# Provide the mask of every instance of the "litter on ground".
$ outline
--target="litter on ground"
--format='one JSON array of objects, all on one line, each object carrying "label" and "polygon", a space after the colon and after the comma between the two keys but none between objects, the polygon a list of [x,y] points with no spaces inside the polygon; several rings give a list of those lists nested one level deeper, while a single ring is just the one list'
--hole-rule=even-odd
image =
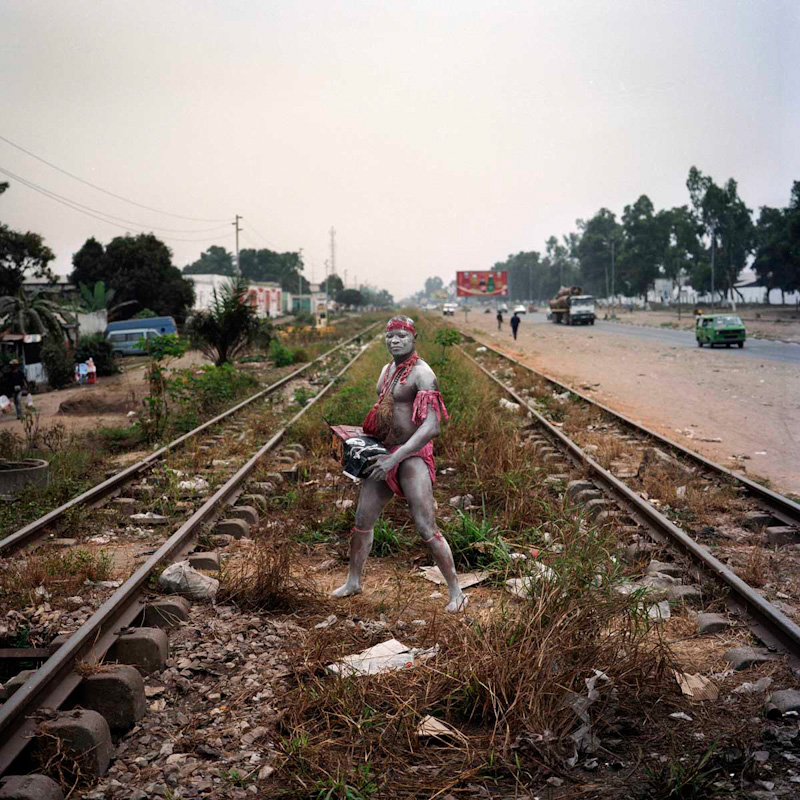
[{"label": "litter on ground", "polygon": [[444,740],[455,740],[464,744],[468,743],[467,738],[460,731],[430,715],[426,715],[420,721],[417,727],[417,734],[419,738],[434,738]]},{"label": "litter on ground", "polygon": [[719,692],[715,684],[709,679],[699,674],[682,673],[675,671],[674,674],[682,693],[693,700],[699,702],[709,700],[713,701],[718,698]]},{"label": "litter on ground", "polygon": [[[475,571],[477,572],[459,573],[458,578],[460,588],[464,589],[482,582],[488,578],[490,573],[486,571]],[[438,585],[445,585],[446,581],[442,574],[437,566],[424,566],[420,568],[420,576]]]},{"label": "litter on ground", "polygon": [[410,648],[395,639],[390,639],[354,655],[346,656],[339,661],[327,665],[327,669],[331,672],[345,676],[358,675],[374,675],[413,667],[434,656],[438,651],[438,646],[426,649]]}]

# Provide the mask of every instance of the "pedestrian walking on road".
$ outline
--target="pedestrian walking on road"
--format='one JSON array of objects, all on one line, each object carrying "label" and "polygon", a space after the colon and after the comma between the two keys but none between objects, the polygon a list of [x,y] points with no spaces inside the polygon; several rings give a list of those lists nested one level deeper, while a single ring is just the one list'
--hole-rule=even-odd
[{"label": "pedestrian walking on road", "polygon": [[514,340],[517,340],[518,329],[521,321],[516,311],[511,318],[510,323],[513,335]]},{"label": "pedestrian walking on road", "polygon": [[503,316],[502,311],[498,310],[496,317],[498,325],[498,331],[502,331]]},{"label": "pedestrian walking on road", "polygon": [[17,359],[13,359],[10,363],[11,369],[5,376],[4,387],[0,394],[6,394],[12,398],[15,406],[17,419],[22,420],[22,403],[21,399],[23,390],[28,391],[28,384],[24,372]]}]

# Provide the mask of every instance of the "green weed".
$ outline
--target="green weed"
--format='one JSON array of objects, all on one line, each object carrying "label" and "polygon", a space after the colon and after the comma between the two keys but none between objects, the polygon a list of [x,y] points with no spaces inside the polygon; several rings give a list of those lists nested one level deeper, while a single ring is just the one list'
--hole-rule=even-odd
[{"label": "green weed", "polygon": [[499,530],[487,519],[478,520],[473,516],[459,511],[457,519],[444,528],[444,533],[453,553],[456,566],[468,569],[497,567],[509,563],[509,552],[507,546],[500,536]]},{"label": "green weed", "polygon": [[398,554],[402,550],[409,546],[409,540],[403,534],[403,528],[398,530],[391,522],[381,517],[376,523],[374,529],[374,537],[371,554],[376,557],[385,557]]},{"label": "green weed", "polygon": [[716,742],[698,757],[692,756],[682,756],[656,768],[646,768],[647,787],[637,797],[649,800],[711,800],[724,794],[715,784],[719,781],[723,770],[719,765],[710,762],[716,747]]}]

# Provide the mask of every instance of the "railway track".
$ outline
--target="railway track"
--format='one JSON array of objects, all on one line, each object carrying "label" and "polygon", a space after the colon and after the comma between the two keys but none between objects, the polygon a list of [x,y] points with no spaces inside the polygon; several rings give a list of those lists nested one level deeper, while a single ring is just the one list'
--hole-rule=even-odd
[{"label": "railway track", "polygon": [[[789,655],[791,664],[800,663],[800,628],[788,614],[795,610],[787,601],[800,599],[796,589],[800,570],[795,544],[800,543],[800,506],[792,500],[695,453],[482,342],[474,340],[465,356],[531,415],[537,431],[530,434],[530,442],[556,470],[568,462],[574,475],[556,472],[571,499],[585,504],[586,512],[599,522],[616,522],[631,538],[631,551],[648,552],[647,537],[678,551],[724,587],[728,606],[747,617],[754,635],[770,649],[778,649]],[[754,558],[771,558],[775,565],[777,583],[759,592],[736,572],[746,573]],[[712,512],[703,513],[705,498],[711,497]],[[748,563],[734,557],[743,551],[750,553]],[[692,502],[682,502],[688,493]]]},{"label": "railway track", "polygon": [[[217,525],[223,539],[244,535],[258,518],[257,508],[235,505],[249,484],[263,469],[264,457],[276,451],[291,426],[328,393],[367,348],[354,343],[369,334],[375,324],[239,404],[151,454],[0,542],[0,554],[16,558],[22,549],[50,537],[51,531],[68,529],[76,510],[88,508],[104,510],[123,499],[125,504],[152,505],[152,490],[132,498],[117,498],[122,491],[151,472],[164,458],[185,448],[188,460],[196,466],[198,455],[218,473],[225,472],[224,480],[209,488],[210,495],[179,504],[183,522],[155,548],[149,549],[147,558],[119,586],[113,589],[86,622],[62,641],[43,664],[23,681],[18,681],[16,690],[0,707],[0,777],[6,774],[25,757],[25,751],[36,731],[36,715],[43,709],[61,709],[84,678],[76,669],[76,664],[97,665],[120,640],[120,635],[132,626],[151,625],[147,593],[152,578],[169,563],[186,558],[219,515],[230,517]],[[269,431],[255,447],[249,432],[236,420],[246,411],[258,409],[257,401],[270,398],[306,376],[317,366],[327,365],[327,383],[296,413],[271,414]],[[215,446],[233,441],[234,436],[248,453],[235,464],[231,460],[213,459]],[[276,458],[291,478],[297,478],[296,462],[301,451],[297,445]],[[340,370],[329,362],[340,350],[350,356]],[[251,499],[257,502],[259,489],[270,489],[263,481],[252,489]],[[276,483],[285,480],[279,472],[266,474]],[[201,436],[220,429],[224,431],[202,442]],[[161,487],[144,482],[144,486],[158,492]],[[174,469],[164,468],[165,473],[178,474]],[[167,638],[155,636],[156,645]]]}]

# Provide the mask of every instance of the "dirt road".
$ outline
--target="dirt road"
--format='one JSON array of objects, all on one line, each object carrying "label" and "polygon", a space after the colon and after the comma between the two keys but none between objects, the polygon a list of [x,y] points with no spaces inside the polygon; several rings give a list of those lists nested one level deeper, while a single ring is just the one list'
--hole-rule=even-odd
[{"label": "dirt road", "polygon": [[[140,408],[142,398],[146,395],[145,376],[146,359],[135,357],[122,360],[121,365],[123,370],[120,374],[99,379],[96,385],[73,386],[68,388],[34,395],[34,406],[40,413],[40,424],[46,428],[51,421],[64,424],[69,431],[86,431],[102,427],[123,426],[127,427],[130,423],[128,412]],[[207,361],[199,351],[191,351],[169,365],[173,368],[183,368]],[[23,427],[12,414],[0,415],[0,430],[8,428],[21,436]]]},{"label": "dirt road", "polygon": [[755,358],[731,359],[732,350],[687,348],[614,333],[610,326],[602,331],[589,327],[568,327],[522,320],[518,340],[514,342],[507,321],[499,334],[494,316],[471,314],[468,323],[457,317],[453,322],[464,332],[481,338],[536,368],[576,388],[653,429],[726,466],[743,470],[754,479],[766,478],[777,491],[800,494],[800,370],[796,364]]}]

